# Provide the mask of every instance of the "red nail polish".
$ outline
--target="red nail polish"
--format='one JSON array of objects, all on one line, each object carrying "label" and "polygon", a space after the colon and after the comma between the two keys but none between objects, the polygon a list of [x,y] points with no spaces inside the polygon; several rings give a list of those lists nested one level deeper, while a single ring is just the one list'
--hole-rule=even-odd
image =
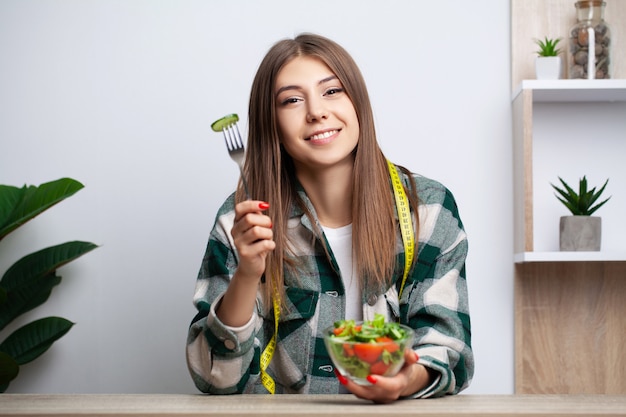
[{"label": "red nail polish", "polygon": [[342,375],[340,374],[338,370],[335,369],[335,373],[339,381],[342,385],[346,385],[348,382],[346,378]]},{"label": "red nail polish", "polygon": [[419,355],[415,352],[414,351],[415,359],[416,362],[419,361]]},{"label": "red nail polish", "polygon": [[260,204],[258,205],[261,210],[265,210],[269,208],[269,203],[265,202],[260,202],[262,203],[258,203]]},{"label": "red nail polish", "polygon": [[366,379],[368,379],[366,380],[372,384],[376,384],[377,380],[373,375],[368,375]]}]

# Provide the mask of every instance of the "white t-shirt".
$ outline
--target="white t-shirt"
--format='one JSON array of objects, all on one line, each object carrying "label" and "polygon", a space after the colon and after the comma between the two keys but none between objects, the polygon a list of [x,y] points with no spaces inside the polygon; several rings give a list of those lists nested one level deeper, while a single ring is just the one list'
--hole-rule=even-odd
[{"label": "white t-shirt", "polygon": [[362,320],[363,315],[361,299],[361,291],[358,283],[356,267],[353,263],[352,238],[352,224],[346,226],[335,228],[322,227],[338,265],[346,293],[346,304],[345,319]]}]

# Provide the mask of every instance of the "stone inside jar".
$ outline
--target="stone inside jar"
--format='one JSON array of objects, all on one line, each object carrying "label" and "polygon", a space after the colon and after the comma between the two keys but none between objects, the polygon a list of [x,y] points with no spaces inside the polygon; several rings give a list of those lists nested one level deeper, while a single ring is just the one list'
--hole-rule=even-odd
[{"label": "stone inside jar", "polygon": [[569,78],[573,79],[580,78],[586,79],[591,78],[602,79],[606,79],[610,78],[609,70],[610,56],[610,33],[606,24],[601,22],[594,26],[584,27],[575,27],[570,34],[570,55]]}]

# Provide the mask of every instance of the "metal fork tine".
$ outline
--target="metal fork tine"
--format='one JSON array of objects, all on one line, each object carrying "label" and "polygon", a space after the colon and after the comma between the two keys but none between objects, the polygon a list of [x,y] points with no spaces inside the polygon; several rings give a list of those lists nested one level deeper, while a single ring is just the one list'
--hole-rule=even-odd
[{"label": "metal fork tine", "polygon": [[230,126],[226,126],[223,130],[225,140],[228,152],[229,151],[230,152],[234,150],[232,136],[230,130]]},{"label": "metal fork tine", "polygon": [[230,125],[226,128],[228,135],[229,142],[228,140],[228,147],[230,151],[235,151],[233,150],[237,149],[235,145],[235,140],[232,133],[232,129]]},{"label": "metal fork tine", "polygon": [[[240,148],[244,148],[242,137],[238,128],[238,127],[237,123],[234,123],[234,129],[235,129],[237,134],[238,142]],[[233,126],[232,124],[231,127]]]},{"label": "metal fork tine", "polygon": [[244,153],[245,149],[241,135],[238,128],[237,123],[232,123],[222,129],[226,145],[230,156],[237,164],[240,170],[242,182],[247,199],[251,200],[247,184],[243,170]]},{"label": "metal fork tine", "polygon": [[230,147],[228,139],[227,130],[227,129],[225,126],[222,130],[222,132],[224,136],[225,143],[228,151],[230,151]]},{"label": "metal fork tine", "polygon": [[229,150],[233,150],[243,149],[244,147],[241,135],[238,129],[237,124],[232,124],[225,128],[225,130],[228,134],[228,146],[227,144]]}]

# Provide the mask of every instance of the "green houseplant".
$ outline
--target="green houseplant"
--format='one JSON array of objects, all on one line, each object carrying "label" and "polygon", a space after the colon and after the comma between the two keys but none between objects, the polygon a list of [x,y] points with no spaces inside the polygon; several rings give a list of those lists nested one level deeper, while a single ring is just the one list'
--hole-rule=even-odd
[{"label": "green houseplant", "polygon": [[608,183],[608,178],[601,188],[596,191],[596,187],[589,188],[585,175],[579,181],[578,191],[576,191],[566,183],[563,179],[559,177],[562,187],[561,189],[553,184],[550,184],[556,192],[555,194],[558,200],[569,210],[572,215],[560,217],[560,249],[563,251],[599,251],[601,246],[601,217],[590,216],[612,198],[609,197],[602,201],[598,201],[605,189]]},{"label": "green houseplant", "polygon": [[561,78],[562,66],[562,61],[560,56],[561,50],[558,45],[562,38],[549,38],[546,36],[543,40],[539,39],[535,39],[535,44],[540,48],[536,50],[537,56],[535,62],[536,79],[557,79]]},{"label": "green houseplant", "polygon": [[[96,248],[95,244],[89,242],[73,241],[46,248],[25,256],[8,268],[0,280],[0,332],[20,315],[37,307],[47,300],[53,288],[61,282],[61,277],[55,273],[58,268]],[[5,392],[11,381],[19,374],[19,367],[39,357],[57,340],[67,333],[74,324],[68,320],[60,317],[46,317],[19,327],[0,341],[0,392]],[[70,178],[61,179],[36,186],[24,186],[20,188],[7,185],[0,185],[0,241],[20,226],[83,188],[81,183]]]},{"label": "green houseplant", "polygon": [[562,38],[549,38],[546,36],[543,40],[539,39],[535,39],[535,43],[537,44],[539,48],[536,52],[540,57],[547,57],[558,56],[562,50],[557,47]]}]

